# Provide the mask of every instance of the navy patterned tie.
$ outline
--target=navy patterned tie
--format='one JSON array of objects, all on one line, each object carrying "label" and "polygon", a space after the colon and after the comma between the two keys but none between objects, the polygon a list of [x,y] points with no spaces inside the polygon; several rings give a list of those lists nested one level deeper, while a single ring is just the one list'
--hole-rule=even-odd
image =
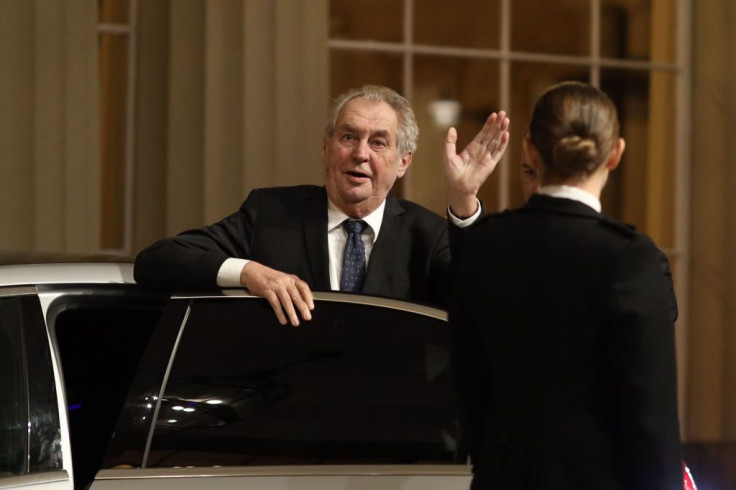
[{"label": "navy patterned tie", "polygon": [[345,220],[342,224],[347,232],[347,241],[344,249],[342,270],[340,282],[340,290],[348,292],[361,292],[366,272],[365,246],[362,240],[361,235],[368,224],[361,220]]}]

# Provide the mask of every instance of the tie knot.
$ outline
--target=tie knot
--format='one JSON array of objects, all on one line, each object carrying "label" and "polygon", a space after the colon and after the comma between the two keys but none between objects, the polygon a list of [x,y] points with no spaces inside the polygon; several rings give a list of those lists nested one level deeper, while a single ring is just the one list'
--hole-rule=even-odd
[{"label": "tie knot", "polygon": [[343,221],[342,225],[350,235],[352,233],[362,234],[367,226],[366,222],[362,220],[348,220]]}]

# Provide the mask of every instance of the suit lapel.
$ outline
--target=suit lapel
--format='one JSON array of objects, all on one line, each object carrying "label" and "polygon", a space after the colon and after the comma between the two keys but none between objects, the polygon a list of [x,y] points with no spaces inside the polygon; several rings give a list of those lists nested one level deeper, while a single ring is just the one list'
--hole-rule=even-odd
[{"label": "suit lapel", "polygon": [[309,193],[305,196],[302,218],[307,252],[314,282],[312,289],[317,290],[330,291],[327,233],[327,204],[326,191],[321,187],[319,192]]},{"label": "suit lapel", "polygon": [[387,198],[383,219],[378,237],[373,247],[368,265],[365,281],[362,292],[368,294],[380,294],[386,285],[390,283],[389,277],[393,267],[393,260],[397,256],[394,244],[398,243],[402,225],[401,215],[405,212],[399,201],[389,194]]}]

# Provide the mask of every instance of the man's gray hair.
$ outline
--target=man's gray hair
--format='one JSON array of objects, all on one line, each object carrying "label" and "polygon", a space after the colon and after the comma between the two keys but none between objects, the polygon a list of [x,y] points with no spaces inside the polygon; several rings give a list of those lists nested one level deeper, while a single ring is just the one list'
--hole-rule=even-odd
[{"label": "man's gray hair", "polygon": [[348,102],[354,99],[363,98],[371,102],[384,102],[391,106],[396,112],[398,121],[397,138],[397,148],[400,156],[416,151],[419,131],[414,113],[408,101],[402,96],[390,88],[377,85],[365,85],[359,88],[354,88],[349,90],[336,98],[333,104],[331,115],[324,127],[325,134],[332,136],[334,132],[341,111]]}]

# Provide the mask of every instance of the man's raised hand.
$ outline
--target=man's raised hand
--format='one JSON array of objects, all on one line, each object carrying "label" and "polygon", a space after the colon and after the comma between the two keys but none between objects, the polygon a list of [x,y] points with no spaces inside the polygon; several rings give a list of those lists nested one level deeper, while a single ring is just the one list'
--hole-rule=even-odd
[{"label": "man's raised hand", "polygon": [[489,116],[480,131],[468,145],[458,154],[456,149],[457,137],[457,130],[453,127],[449,129],[446,138],[445,163],[445,173],[448,190],[450,208],[457,217],[469,217],[477,211],[477,200],[476,196],[480,188],[493,171],[504,154],[509,138],[509,120],[503,110]]}]

